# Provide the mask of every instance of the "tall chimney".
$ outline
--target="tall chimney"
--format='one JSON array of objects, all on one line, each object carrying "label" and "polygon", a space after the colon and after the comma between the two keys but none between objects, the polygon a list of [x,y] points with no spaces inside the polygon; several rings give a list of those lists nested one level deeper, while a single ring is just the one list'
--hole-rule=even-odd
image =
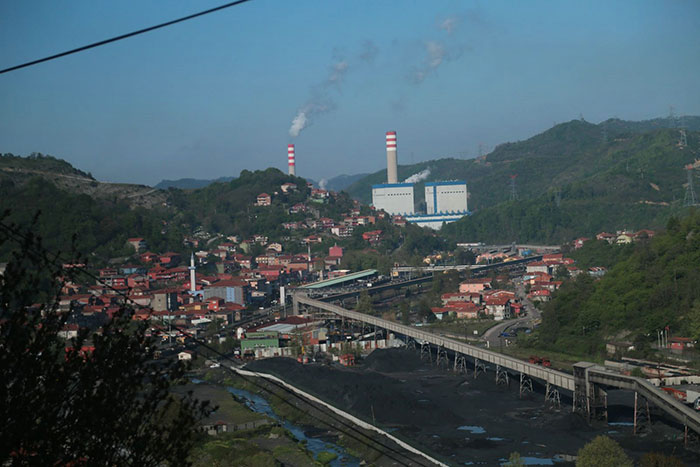
[{"label": "tall chimney", "polygon": [[294,144],[288,144],[288,174],[292,176],[295,176],[295,148]]},{"label": "tall chimney", "polygon": [[395,131],[388,131],[386,134],[387,165],[387,183],[392,184],[398,183],[397,174],[397,136]]}]

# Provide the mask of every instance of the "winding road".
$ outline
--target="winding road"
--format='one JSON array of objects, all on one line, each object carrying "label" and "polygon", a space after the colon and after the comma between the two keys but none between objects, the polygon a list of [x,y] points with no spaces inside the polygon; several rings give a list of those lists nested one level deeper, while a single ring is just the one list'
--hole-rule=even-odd
[{"label": "winding road", "polygon": [[519,318],[507,320],[490,328],[483,334],[482,338],[487,344],[489,348],[505,345],[504,338],[499,335],[511,328],[524,327],[533,328],[536,321],[540,320],[542,314],[527,297],[523,283],[516,284],[516,297],[521,299],[524,306],[523,310],[526,312],[526,316]]}]

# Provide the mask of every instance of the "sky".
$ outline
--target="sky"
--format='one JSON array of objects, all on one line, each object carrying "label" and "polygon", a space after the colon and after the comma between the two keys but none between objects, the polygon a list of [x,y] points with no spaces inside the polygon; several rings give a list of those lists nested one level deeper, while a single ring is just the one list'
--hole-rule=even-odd
[{"label": "sky", "polygon": [[[635,121],[668,115],[670,105],[678,115],[700,115],[700,1],[565,1],[255,0],[183,23],[0,76],[0,152],[24,156],[36,151],[58,157],[104,181],[155,184],[163,179],[235,177],[244,169],[286,168],[286,144],[296,144],[297,175],[319,180],[342,174],[373,172],[385,168],[384,132],[397,130],[399,165],[444,157],[471,158],[501,143],[525,139],[559,123],[582,117],[595,123],[614,117]],[[0,3],[0,70],[8,67],[186,15],[225,3],[212,0],[38,0]]]}]

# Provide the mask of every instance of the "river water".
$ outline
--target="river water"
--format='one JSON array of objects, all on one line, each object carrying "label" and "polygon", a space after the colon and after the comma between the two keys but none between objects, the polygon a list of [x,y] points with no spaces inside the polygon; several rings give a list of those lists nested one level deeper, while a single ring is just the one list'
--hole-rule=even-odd
[{"label": "river water", "polygon": [[314,459],[318,459],[318,455],[322,452],[330,452],[336,454],[338,457],[329,464],[333,467],[340,467],[342,466],[351,467],[360,465],[360,460],[350,454],[341,446],[325,440],[307,435],[303,428],[279,417],[274,411],[267,400],[258,395],[253,394],[248,391],[232,387],[225,388],[240,400],[244,402],[247,407],[254,411],[268,416],[276,420],[299,441],[305,441],[307,449],[313,453]]}]

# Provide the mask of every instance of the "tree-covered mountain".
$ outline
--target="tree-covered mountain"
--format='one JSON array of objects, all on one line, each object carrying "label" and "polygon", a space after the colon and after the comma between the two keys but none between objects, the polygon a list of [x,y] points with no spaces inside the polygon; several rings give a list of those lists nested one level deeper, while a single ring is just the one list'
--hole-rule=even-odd
[{"label": "tree-covered mountain", "polygon": [[350,186],[357,181],[370,174],[366,173],[359,174],[350,175],[342,174],[331,178],[326,181],[325,185],[326,189],[339,192],[344,190]]},{"label": "tree-covered mountain", "polygon": [[[151,249],[162,252],[184,250],[183,237],[200,227],[211,232],[245,235],[256,233],[268,234],[280,231],[282,222],[291,216],[282,207],[283,202],[293,203],[302,201],[309,192],[304,179],[287,176],[275,168],[256,172],[242,171],[240,178],[224,183],[214,183],[200,190],[186,191],[172,188],[166,191],[126,184],[102,184],[64,161],[46,156],[33,156],[26,158],[10,155],[0,156],[0,218],[3,222],[31,229],[40,236],[51,251],[74,252],[93,258],[93,262],[102,262],[113,256],[130,255],[134,251],[125,243],[128,237],[144,237]],[[254,206],[257,195],[263,192],[275,195],[272,206],[265,208]],[[281,194],[280,185],[288,182],[297,183],[298,191],[287,195]],[[12,245],[6,244],[0,251],[0,260],[6,259]],[[138,198],[152,200],[147,204],[134,202]],[[345,204],[352,204],[348,197]]]},{"label": "tree-covered mountain", "polygon": [[656,331],[669,327],[674,335],[700,338],[700,290],[697,286],[700,279],[700,211],[692,209],[682,218],[672,217],[668,222],[667,230],[651,239],[636,244],[633,253],[616,263],[602,279],[595,281],[585,274],[565,283],[550,302],[545,304],[542,325],[528,343],[537,347],[574,354],[587,355],[604,352],[604,345],[607,340],[624,339],[636,343],[642,353],[656,337]]},{"label": "tree-covered mountain", "polygon": [[184,178],[173,180],[164,179],[154,186],[154,188],[166,190],[170,188],[187,189],[196,189],[203,188],[213,183],[222,182],[227,182],[232,180],[236,177],[220,177],[216,179],[204,179]]},{"label": "tree-covered mountain", "polygon": [[[399,177],[403,179],[426,170],[430,172],[423,182],[416,184],[415,193],[417,208],[422,208],[425,181],[463,179],[467,181],[470,195],[469,208],[475,215],[445,227],[444,232],[449,239],[467,241],[567,241],[578,235],[590,235],[602,229],[657,227],[663,225],[670,215],[677,211],[683,199],[687,174],[683,167],[700,156],[697,151],[700,133],[690,129],[700,125],[700,117],[685,117],[687,147],[679,147],[680,130],[661,128],[667,119],[633,122],[610,120],[597,125],[578,120],[558,125],[525,141],[500,145],[488,155],[472,160],[442,159],[399,167]],[[370,201],[371,185],[385,181],[385,170],[364,178],[347,189],[350,194],[366,202]],[[511,178],[514,174],[517,200],[512,202]]]}]

